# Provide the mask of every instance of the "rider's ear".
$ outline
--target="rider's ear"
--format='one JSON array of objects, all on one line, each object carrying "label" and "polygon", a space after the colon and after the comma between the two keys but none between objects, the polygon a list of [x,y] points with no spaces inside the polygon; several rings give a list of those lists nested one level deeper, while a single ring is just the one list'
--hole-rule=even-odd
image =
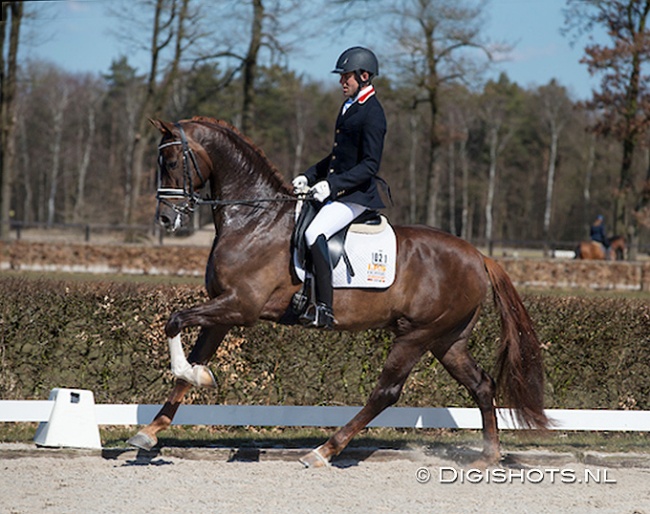
[{"label": "rider's ear", "polygon": [[172,135],[173,124],[157,119],[153,119],[149,118],[150,123],[156,127],[163,135]]}]

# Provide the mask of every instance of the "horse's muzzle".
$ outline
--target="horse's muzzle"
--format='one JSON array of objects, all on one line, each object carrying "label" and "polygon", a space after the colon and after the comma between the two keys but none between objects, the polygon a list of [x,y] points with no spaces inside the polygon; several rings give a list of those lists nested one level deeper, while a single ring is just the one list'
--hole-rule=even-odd
[{"label": "horse's muzzle", "polygon": [[185,213],[180,209],[176,208],[172,205],[166,203],[164,204],[159,204],[158,210],[156,216],[157,222],[169,232],[174,232],[181,228],[189,223],[189,215]]}]

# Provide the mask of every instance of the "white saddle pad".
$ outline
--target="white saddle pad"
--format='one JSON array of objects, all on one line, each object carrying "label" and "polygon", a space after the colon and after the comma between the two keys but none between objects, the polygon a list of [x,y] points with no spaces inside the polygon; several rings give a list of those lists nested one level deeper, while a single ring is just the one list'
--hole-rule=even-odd
[{"label": "white saddle pad", "polygon": [[[394,282],[396,267],[396,237],[393,229],[382,215],[382,224],[378,227],[366,225],[352,225],[348,232],[345,244],[345,250],[351,263],[354,277],[350,272],[344,258],[340,259],[333,271],[332,284],[334,288],[387,288]],[[300,267],[294,254],[294,265],[297,275],[302,282],[305,277],[305,270]]]}]

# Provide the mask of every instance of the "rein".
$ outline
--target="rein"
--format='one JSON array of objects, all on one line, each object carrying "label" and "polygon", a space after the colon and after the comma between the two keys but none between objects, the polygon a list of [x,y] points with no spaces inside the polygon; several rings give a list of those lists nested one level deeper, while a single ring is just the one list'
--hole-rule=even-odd
[{"label": "rein", "polygon": [[261,198],[243,199],[225,200],[221,200],[206,198],[197,198],[196,203],[197,204],[217,206],[224,205],[236,205],[243,204],[241,205],[260,203],[285,202],[298,202],[304,200],[304,198],[296,197],[286,197],[284,198]]},{"label": "rein", "polygon": [[[305,199],[301,197],[265,198],[239,199],[227,200],[203,198],[195,191],[192,178],[192,170],[189,163],[200,180],[198,190],[202,189],[207,182],[200,170],[195,154],[189,146],[185,132],[180,123],[174,123],[179,131],[181,139],[164,143],[158,146],[159,152],[164,148],[175,145],[181,145],[183,158],[183,188],[164,188],[160,186],[163,160],[162,155],[159,153],[158,186],[156,197],[159,204],[165,204],[179,214],[189,214],[194,211],[196,205],[210,205],[214,209],[220,206],[229,205],[253,205],[261,203],[282,202],[297,202]],[[185,199],[186,201],[180,204],[169,202],[173,199]]]}]

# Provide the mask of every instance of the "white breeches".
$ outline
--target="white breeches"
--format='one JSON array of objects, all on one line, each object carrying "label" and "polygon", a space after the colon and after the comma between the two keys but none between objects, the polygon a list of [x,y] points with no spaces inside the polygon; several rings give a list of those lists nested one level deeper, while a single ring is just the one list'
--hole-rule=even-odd
[{"label": "white breeches", "polygon": [[366,210],[366,207],[355,203],[347,203],[336,201],[328,201],[319,211],[305,232],[305,237],[308,247],[312,246],[321,233],[328,239],[340,230],[348,225]]}]

